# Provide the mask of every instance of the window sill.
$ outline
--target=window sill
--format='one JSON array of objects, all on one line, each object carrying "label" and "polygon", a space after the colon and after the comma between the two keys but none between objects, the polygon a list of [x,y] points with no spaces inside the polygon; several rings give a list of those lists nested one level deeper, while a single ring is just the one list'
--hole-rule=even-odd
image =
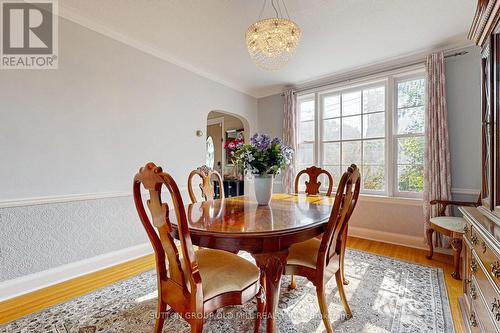
[{"label": "window sill", "polygon": [[360,194],[360,202],[372,202],[379,203],[394,204],[412,206],[416,206],[423,207],[423,200],[420,198],[413,198],[395,197],[391,197],[379,195]]}]

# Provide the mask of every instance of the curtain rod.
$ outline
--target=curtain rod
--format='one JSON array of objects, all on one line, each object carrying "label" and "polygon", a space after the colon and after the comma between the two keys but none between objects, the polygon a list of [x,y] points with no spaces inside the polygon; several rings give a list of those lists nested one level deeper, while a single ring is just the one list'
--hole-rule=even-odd
[{"label": "curtain rod", "polygon": [[[403,69],[403,68],[416,65],[424,62],[426,61],[417,61],[415,62],[414,62],[395,67],[367,73],[366,76],[375,75],[379,74],[393,70]],[[295,94],[302,91],[308,90],[315,89],[332,85],[332,84],[339,83],[344,81],[348,81],[351,79],[344,79],[346,80],[341,80],[337,82],[335,81],[318,85],[305,88],[300,90],[294,91],[294,95]],[[460,51],[462,52],[458,52],[444,56],[445,59],[454,57],[458,56],[462,56],[469,53],[468,51]],[[284,96],[285,94],[283,91],[280,95],[280,96]]]}]

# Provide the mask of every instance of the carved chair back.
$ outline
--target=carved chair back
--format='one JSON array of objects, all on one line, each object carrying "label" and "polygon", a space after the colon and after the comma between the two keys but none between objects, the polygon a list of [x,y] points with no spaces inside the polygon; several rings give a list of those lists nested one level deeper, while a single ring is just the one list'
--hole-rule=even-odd
[{"label": "carved chair back", "polygon": [[320,192],[320,188],[322,183],[318,181],[318,177],[322,174],[325,174],[328,179],[328,189],[326,193],[327,197],[331,195],[333,187],[333,179],[330,173],[326,170],[315,166],[312,166],[300,171],[297,175],[295,179],[295,184],[294,189],[295,193],[299,193],[299,180],[302,175],[307,174],[310,180],[305,181],[306,189],[305,191],[307,195],[318,195]]},{"label": "carved chair back", "polygon": [[[142,167],[134,177],[133,192],[136,209],[153,247],[155,252],[158,281],[159,297],[166,294],[173,298],[169,303],[176,312],[184,312],[194,304],[203,304],[203,296],[201,286],[201,280],[191,240],[183,202],[177,184],[169,174],[162,171],[162,168],[151,162]],[[167,189],[172,201],[176,217],[182,254],[182,259],[179,254],[177,247],[171,234],[172,228],[169,216],[169,205],[162,198],[162,188]],[[141,185],[149,192],[146,196],[152,222],[145,209],[141,189]],[[167,285],[173,289],[166,293],[161,290],[163,285]],[[182,297],[184,302],[176,302],[176,298]],[[189,302],[183,295],[190,295]],[[183,259],[184,265],[180,265]],[[168,271],[166,266],[168,261]]]},{"label": "carved chair back", "polygon": [[225,196],[224,195],[223,183],[221,175],[217,171],[210,168],[204,165],[194,170],[189,174],[188,181],[188,190],[190,198],[192,203],[196,203],[197,199],[192,187],[192,181],[195,176],[199,176],[202,182],[199,185],[203,199],[207,201],[214,200],[215,196],[214,186],[211,179],[215,177],[219,184],[220,193],[220,197],[222,200]]},{"label": "carved chair back", "polygon": [[328,224],[322,238],[318,255],[318,259],[317,268],[323,268],[327,266],[331,258],[336,254],[340,254],[340,244],[339,239],[342,235],[357,203],[360,191],[361,181],[359,170],[355,164],[352,164],[343,175],[340,180],[335,197],[334,203]]}]

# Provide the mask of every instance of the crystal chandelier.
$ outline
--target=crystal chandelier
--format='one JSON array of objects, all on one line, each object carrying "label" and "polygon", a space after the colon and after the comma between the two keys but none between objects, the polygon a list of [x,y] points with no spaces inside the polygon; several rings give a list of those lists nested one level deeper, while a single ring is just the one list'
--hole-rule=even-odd
[{"label": "crystal chandelier", "polygon": [[[251,25],[246,32],[246,41],[248,52],[258,67],[268,70],[276,70],[282,68],[290,59],[299,43],[301,31],[298,25],[290,20],[287,9],[283,0],[281,6],[278,0],[276,5],[274,0],[271,0],[271,4],[276,14],[276,18],[261,19],[262,13],[265,7],[267,1],[265,0],[258,21]],[[283,17],[282,10],[286,13],[287,18]]]}]

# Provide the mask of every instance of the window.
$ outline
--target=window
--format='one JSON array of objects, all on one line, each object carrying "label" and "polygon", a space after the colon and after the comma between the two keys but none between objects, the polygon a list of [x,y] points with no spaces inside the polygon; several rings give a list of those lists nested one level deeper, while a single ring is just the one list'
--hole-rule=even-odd
[{"label": "window", "polygon": [[397,176],[396,181],[396,194],[402,194],[421,193],[423,190],[423,170],[424,148],[425,83],[424,79],[412,79],[408,80],[397,81],[397,94],[395,122],[394,145],[396,149],[396,171]]},{"label": "window", "polygon": [[[297,171],[312,165],[318,165],[328,170],[333,175],[335,187],[343,173],[351,163],[358,165],[362,174],[362,193],[395,196],[417,197],[422,195],[423,185],[424,116],[425,112],[425,80],[422,72],[410,75],[388,76],[372,82],[362,82],[354,86],[340,87],[329,90],[319,90],[309,94],[298,96],[299,142],[297,156]],[[322,184],[327,186],[327,181],[324,177]]]}]

